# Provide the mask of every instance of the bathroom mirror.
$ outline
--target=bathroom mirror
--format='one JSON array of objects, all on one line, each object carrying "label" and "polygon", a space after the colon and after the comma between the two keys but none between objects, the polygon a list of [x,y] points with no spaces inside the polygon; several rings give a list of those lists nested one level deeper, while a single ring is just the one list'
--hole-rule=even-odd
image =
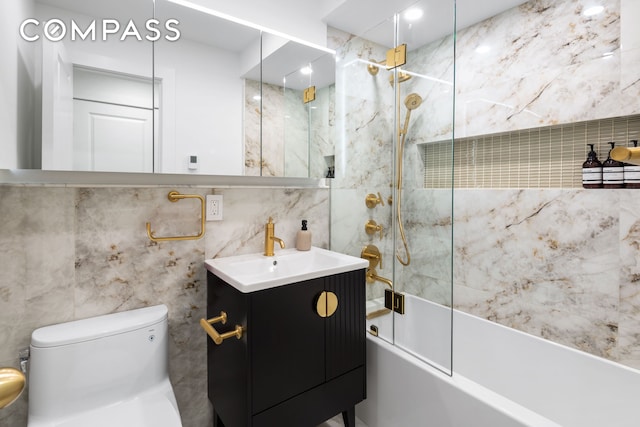
[{"label": "bathroom mirror", "polygon": [[26,19],[10,27],[20,29],[24,66],[31,72],[17,78],[29,79],[27,95],[33,96],[31,148],[19,147],[19,151],[27,151],[31,154],[19,167],[59,170],[131,172],[150,172],[154,171],[153,124],[154,99],[152,73],[152,43],[145,39],[153,35],[146,25],[148,19],[153,16],[153,3],[145,1],[125,6],[123,2],[85,2],[70,0],[40,0],[26,2],[22,5],[29,13]]},{"label": "bathroom mirror", "polygon": [[[304,96],[305,90],[315,85],[316,91],[333,85],[335,80],[335,53],[329,49],[320,49],[270,33],[263,33],[262,43],[261,130],[261,162],[251,161],[246,163],[246,173],[250,175],[325,178],[324,167],[312,167],[316,163],[325,163],[323,159],[311,158],[312,154],[320,151],[310,149],[317,144],[312,141],[319,137],[320,131],[312,133],[310,123],[312,108],[320,110],[329,108],[329,97],[315,98],[317,101],[305,101]],[[253,90],[246,98],[245,120],[255,115],[256,108],[251,104],[255,101]],[[324,141],[329,139],[329,114],[315,116],[315,122],[325,119],[321,137]],[[254,138],[247,138],[245,143],[249,144]],[[248,128],[248,121],[245,127],[246,132]]]},{"label": "bathroom mirror", "polygon": [[[154,60],[154,74],[161,87],[159,119],[159,128],[154,142],[161,152],[160,170],[164,173],[196,173],[212,175],[242,175],[244,171],[244,147],[243,114],[244,94],[260,89],[261,31],[217,16],[215,11],[186,2],[167,0],[157,0],[155,6],[155,17],[161,22],[176,18],[180,23],[181,38],[176,42],[160,39],[155,43]],[[251,101],[259,115],[260,106],[252,96]]]},{"label": "bathroom mirror", "polygon": [[[27,36],[40,35],[39,39],[32,42],[17,41],[29,52],[25,56],[29,90],[34,100],[33,113],[29,112],[31,137],[26,141],[20,137],[18,168],[71,171],[148,172],[180,174],[318,177],[325,175],[309,172],[309,162],[295,167],[293,176],[283,166],[270,170],[264,166],[263,153],[282,150],[282,146],[271,149],[270,144],[283,144],[281,139],[274,140],[262,127],[270,120],[263,120],[262,78],[270,84],[286,75],[278,63],[288,64],[291,58],[311,62],[327,52],[219,16],[216,12],[181,0],[157,0],[131,3],[121,0],[106,2],[71,0],[27,0],[23,17],[32,17],[38,22],[25,26]],[[49,19],[59,19],[68,33],[59,41],[50,41],[45,35],[45,25]],[[152,31],[146,26],[153,16],[158,22]],[[76,25],[75,40],[71,40],[72,25]],[[20,22],[11,21],[7,26],[20,27]],[[277,117],[282,124],[284,115]],[[306,121],[299,124],[307,129]]]},{"label": "bathroom mirror", "polygon": [[334,148],[332,136],[333,110],[333,103],[335,92],[334,80],[335,72],[335,55],[331,53],[326,53],[290,71],[284,78],[283,92],[285,101],[284,124],[284,167],[286,176],[309,177],[331,177],[332,172]]}]

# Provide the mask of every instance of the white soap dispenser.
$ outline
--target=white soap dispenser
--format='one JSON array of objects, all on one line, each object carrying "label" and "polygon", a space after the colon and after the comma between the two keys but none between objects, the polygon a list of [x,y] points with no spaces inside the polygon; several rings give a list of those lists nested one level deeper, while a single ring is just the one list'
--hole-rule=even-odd
[{"label": "white soap dispenser", "polygon": [[302,225],[301,230],[297,231],[296,242],[296,249],[300,251],[306,251],[310,250],[311,246],[311,242],[312,234],[307,228],[307,220],[302,220]]}]

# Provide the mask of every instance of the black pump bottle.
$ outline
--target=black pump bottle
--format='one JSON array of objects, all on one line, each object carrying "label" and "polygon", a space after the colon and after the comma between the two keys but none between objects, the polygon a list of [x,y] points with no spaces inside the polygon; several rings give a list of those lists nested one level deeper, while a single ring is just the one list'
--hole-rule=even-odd
[{"label": "black pump bottle", "polygon": [[594,144],[587,144],[590,148],[587,159],[582,165],[583,187],[586,188],[602,188],[603,184],[602,169],[602,163],[598,160],[596,152],[594,150]]}]

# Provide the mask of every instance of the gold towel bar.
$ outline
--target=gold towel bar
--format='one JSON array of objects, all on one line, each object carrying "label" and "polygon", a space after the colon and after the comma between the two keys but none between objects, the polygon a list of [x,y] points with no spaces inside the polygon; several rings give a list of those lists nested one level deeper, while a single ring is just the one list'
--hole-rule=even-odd
[{"label": "gold towel bar", "polygon": [[243,327],[239,325],[235,325],[235,330],[220,334],[213,328],[212,324],[219,323],[225,324],[227,320],[227,315],[225,311],[220,311],[220,316],[216,317],[206,320],[202,318],[200,322],[201,327],[205,330],[214,343],[218,345],[222,344],[225,339],[230,338],[234,336],[238,339],[241,339],[244,331]]},{"label": "gold towel bar", "polygon": [[155,237],[151,230],[151,226],[149,222],[146,223],[147,236],[153,241],[159,242],[160,241],[194,240],[202,238],[205,232],[205,200],[202,196],[194,194],[181,194],[175,190],[168,193],[168,200],[175,203],[179,200],[189,198],[196,198],[200,200],[201,204],[201,220],[200,233],[196,235],[190,236],[162,237]]}]

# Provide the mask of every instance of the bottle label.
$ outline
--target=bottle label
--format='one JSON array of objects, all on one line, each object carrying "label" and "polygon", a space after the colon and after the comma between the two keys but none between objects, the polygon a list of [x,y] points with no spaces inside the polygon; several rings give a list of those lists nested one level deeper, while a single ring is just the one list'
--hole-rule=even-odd
[{"label": "bottle label", "polygon": [[624,169],[624,182],[627,183],[640,183],[640,166],[626,166],[625,164]]},{"label": "bottle label", "polygon": [[622,167],[603,167],[603,182],[611,184],[619,183],[623,183],[624,175]]},{"label": "bottle label", "polygon": [[626,172],[625,170],[624,177],[625,180],[630,179],[636,179],[634,180],[640,179],[640,171],[636,172]]},{"label": "bottle label", "polygon": [[583,176],[583,184],[602,184],[602,168],[598,167],[594,168],[582,168]]}]

